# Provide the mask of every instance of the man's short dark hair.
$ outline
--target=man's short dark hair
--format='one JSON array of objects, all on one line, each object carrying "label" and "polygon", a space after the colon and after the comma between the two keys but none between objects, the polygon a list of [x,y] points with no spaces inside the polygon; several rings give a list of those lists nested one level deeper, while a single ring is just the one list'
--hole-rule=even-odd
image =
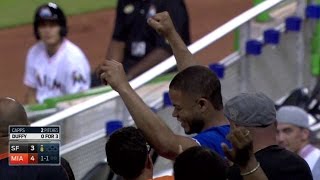
[{"label": "man's short dark hair", "polygon": [[106,144],[105,150],[109,166],[115,173],[127,179],[137,178],[142,172],[143,168],[144,169],[148,154],[148,150],[145,138],[140,130],[134,127],[125,127],[113,133]]},{"label": "man's short dark hair", "polygon": [[215,73],[213,72],[208,68],[204,66],[196,65],[198,66],[192,66],[185,69],[177,74],[173,79],[170,84],[169,88],[174,90],[178,90],[189,94],[198,96],[209,100],[212,104],[216,110],[221,110],[223,109],[223,105],[221,91],[221,86],[220,81]]},{"label": "man's short dark hair", "polygon": [[190,148],[186,150],[177,157],[174,164],[174,172],[175,180],[194,180],[198,179],[205,180],[226,180],[227,176],[227,166],[226,161],[221,158],[218,154],[214,152],[209,149],[198,146]]}]

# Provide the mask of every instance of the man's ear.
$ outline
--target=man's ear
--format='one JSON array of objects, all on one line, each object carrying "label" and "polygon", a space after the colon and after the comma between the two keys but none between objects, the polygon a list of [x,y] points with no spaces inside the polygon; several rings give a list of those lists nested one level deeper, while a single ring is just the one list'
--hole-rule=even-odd
[{"label": "man's ear", "polygon": [[207,99],[203,98],[199,98],[197,101],[197,103],[199,107],[201,112],[203,112],[207,111],[207,110],[209,107],[210,103]]},{"label": "man's ear", "polygon": [[309,140],[310,135],[310,131],[307,129],[303,128],[302,131],[302,139],[305,140]]}]

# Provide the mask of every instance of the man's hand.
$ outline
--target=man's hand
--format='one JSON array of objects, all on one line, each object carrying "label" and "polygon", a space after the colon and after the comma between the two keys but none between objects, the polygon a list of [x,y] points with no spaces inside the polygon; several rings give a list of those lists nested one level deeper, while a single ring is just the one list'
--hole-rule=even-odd
[{"label": "man's hand", "polygon": [[178,70],[181,71],[191,66],[196,65],[197,65],[196,61],[193,58],[193,56],[180,36],[175,29],[174,25],[170,17],[168,12],[163,12],[157,14],[151,18],[148,19],[148,24],[154,29],[168,41],[170,45],[174,55],[176,59]]},{"label": "man's hand", "polygon": [[238,165],[241,167],[246,167],[251,160],[255,158],[253,152],[253,142],[252,137],[250,134],[249,130],[246,129],[242,127],[238,128],[234,126],[236,125],[231,125],[231,131],[227,137],[227,138],[231,143],[233,147],[233,149],[229,149],[227,145],[226,144],[222,144],[222,148],[223,148],[225,154],[229,160]]},{"label": "man's hand", "polygon": [[103,64],[102,64],[100,68],[102,73],[101,72],[100,78],[107,83],[116,91],[122,90],[130,86],[129,84],[124,70],[122,64],[114,60],[105,60]]},{"label": "man's hand", "polygon": [[253,140],[249,130],[245,128],[241,127],[237,128],[235,125],[231,124],[231,131],[228,136],[228,140],[232,143],[233,149],[229,149],[227,145],[226,144],[222,144],[222,148],[225,154],[229,160],[238,165],[240,169],[240,173],[242,176],[244,180],[268,180],[268,178],[261,167],[259,161],[258,163],[253,152]]},{"label": "man's hand", "polygon": [[171,19],[168,12],[164,11],[164,12],[159,13],[148,19],[148,24],[154,29],[161,35],[165,37],[166,38],[170,37],[170,36],[176,32],[175,28]]},{"label": "man's hand", "polygon": [[108,85],[108,84],[105,80],[101,78],[101,75],[104,71],[101,69],[103,65],[103,63],[102,63],[98,65],[94,71],[95,76],[100,79],[102,84],[104,85]]}]

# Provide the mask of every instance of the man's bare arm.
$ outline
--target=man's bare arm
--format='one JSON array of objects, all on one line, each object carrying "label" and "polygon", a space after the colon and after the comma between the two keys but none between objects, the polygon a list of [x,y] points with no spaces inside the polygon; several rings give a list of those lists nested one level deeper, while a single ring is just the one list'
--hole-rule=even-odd
[{"label": "man's bare arm", "polygon": [[[120,41],[112,39],[109,45],[106,55],[106,59],[111,59],[115,60],[119,62],[122,62],[124,57],[125,45],[126,44],[122,41]],[[99,78],[102,72],[101,67],[103,63],[103,62],[97,66],[95,70],[94,68],[95,75]],[[107,83],[102,80],[102,83],[105,84]]]},{"label": "man's bare arm", "polygon": [[138,128],[142,130],[147,140],[160,155],[169,159],[175,159],[180,153],[176,145],[181,145],[183,149],[199,145],[193,139],[177,135],[175,135],[163,121],[146,105],[129,84],[127,80],[121,63],[111,60],[107,60],[102,67],[104,72],[101,77],[103,79],[108,82],[111,87],[119,93],[135,122]]},{"label": "man's bare arm", "polygon": [[169,43],[171,47],[177,62],[177,66],[179,71],[181,71],[186,68],[197,64],[193,57],[193,56],[180,36],[175,29],[175,28],[169,15],[168,12],[163,12],[157,14],[151,18],[148,19],[148,24],[154,29],[161,35],[168,40]]},{"label": "man's bare arm", "polygon": [[125,43],[121,41],[113,40],[111,40],[106,57],[106,59],[113,59],[119,61],[117,62],[122,62],[124,57]]}]

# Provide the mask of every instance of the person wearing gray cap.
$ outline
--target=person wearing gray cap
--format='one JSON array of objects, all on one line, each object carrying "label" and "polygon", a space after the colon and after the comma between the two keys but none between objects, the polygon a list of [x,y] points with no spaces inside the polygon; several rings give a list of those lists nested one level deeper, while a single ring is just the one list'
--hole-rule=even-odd
[{"label": "person wearing gray cap", "polygon": [[[277,132],[276,127],[276,112],[274,103],[272,100],[262,93],[255,93],[251,94],[247,93],[243,93],[227,101],[224,108],[225,116],[228,118],[232,126],[248,128],[248,135],[250,134],[253,139],[253,149],[257,163],[257,167],[260,165],[267,177],[272,180],[313,180],[312,175],[307,163],[302,158],[295,154],[277,145],[276,136]],[[241,174],[239,167],[235,166],[230,167],[229,174],[229,180],[234,180],[243,179],[243,174]]]},{"label": "person wearing gray cap", "polygon": [[283,106],[278,110],[277,115],[277,120],[278,124],[277,129],[277,140],[280,146],[281,146],[301,156],[308,164],[312,172],[314,180],[320,180],[320,150],[312,145],[310,144],[309,137],[310,135],[308,113],[302,109],[298,107],[292,106]]}]

